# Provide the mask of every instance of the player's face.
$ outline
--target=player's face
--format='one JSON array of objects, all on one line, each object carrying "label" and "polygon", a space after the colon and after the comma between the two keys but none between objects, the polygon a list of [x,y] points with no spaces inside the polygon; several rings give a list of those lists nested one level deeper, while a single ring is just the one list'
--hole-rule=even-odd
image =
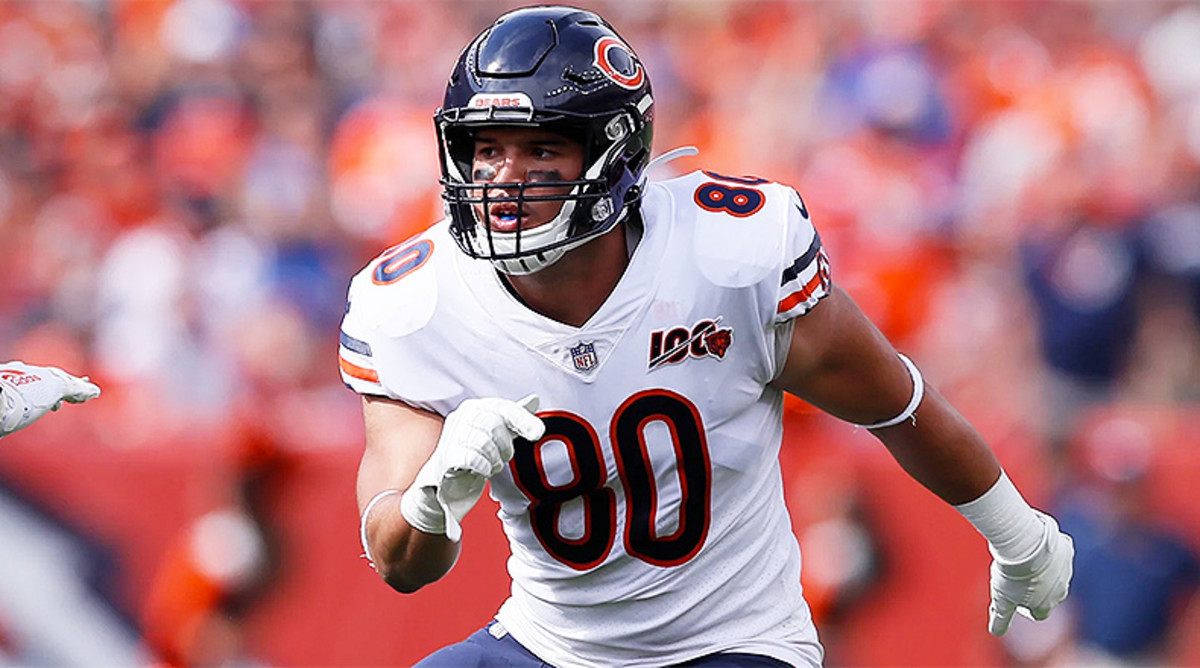
[{"label": "player's face", "polygon": [[[570,138],[539,128],[513,126],[484,128],[476,133],[472,173],[474,183],[536,183],[540,181],[566,181],[578,179],[582,174],[583,150],[582,144]],[[516,202],[489,203],[485,212],[483,204],[475,205],[476,215],[487,221],[493,231],[509,232],[519,229],[530,229],[547,223],[557,215],[563,201],[525,201],[519,208]],[[569,187],[527,187],[525,197],[568,193]],[[514,197],[518,194],[516,188],[488,188],[487,197]]]}]

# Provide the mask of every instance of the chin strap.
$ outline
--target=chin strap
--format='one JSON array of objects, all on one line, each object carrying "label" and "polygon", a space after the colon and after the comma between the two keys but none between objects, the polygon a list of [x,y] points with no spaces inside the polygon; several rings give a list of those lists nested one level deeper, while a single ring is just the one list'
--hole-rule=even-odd
[{"label": "chin strap", "polygon": [[660,167],[672,161],[680,158],[699,154],[699,149],[694,146],[681,146],[668,151],[651,160],[643,172],[643,182],[645,179],[645,175],[656,167]]},{"label": "chin strap", "polygon": [[681,146],[668,151],[651,160],[643,171],[636,187],[644,190],[648,181],[648,175],[654,169],[662,167],[670,162],[680,158],[699,154],[699,150],[694,146]]}]

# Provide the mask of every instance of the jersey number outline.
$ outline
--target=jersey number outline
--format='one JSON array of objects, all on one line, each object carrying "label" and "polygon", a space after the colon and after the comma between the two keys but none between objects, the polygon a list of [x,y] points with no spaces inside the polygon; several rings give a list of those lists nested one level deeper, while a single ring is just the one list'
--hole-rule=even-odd
[{"label": "jersey number outline", "polygon": [[[698,409],[683,396],[664,389],[651,389],[634,394],[618,407],[611,420],[610,435],[616,467],[626,496],[623,544],[627,554],[657,567],[679,566],[693,558],[704,544],[711,524],[712,471],[706,437]],[[601,564],[610,553],[616,537],[616,494],[607,484],[607,472],[597,432],[584,418],[564,410],[539,413],[546,425],[546,434],[536,443],[518,438],[510,466],[515,484],[531,502],[529,511],[533,532],[547,553],[559,562],[577,570],[588,570]],[[670,535],[657,536],[658,492],[645,436],[648,424],[661,421],[670,432],[681,496],[677,527]],[[565,445],[575,478],[563,485],[552,485],[546,478],[541,446],[554,440]],[[563,505],[578,498],[582,503],[584,531],[579,538],[563,537],[558,524]]]},{"label": "jersey number outline", "polygon": [[397,281],[419,268],[427,261],[432,254],[434,247],[433,241],[426,239],[422,239],[411,243],[407,241],[396,245],[386,251],[379,257],[377,265],[372,273],[372,281],[378,285],[388,285]]},{"label": "jersey number outline", "polygon": [[709,181],[699,186],[694,194],[694,202],[703,209],[712,212],[725,213],[737,217],[748,217],[758,212],[765,203],[766,198],[762,191],[748,186],[768,183],[767,180],[756,177],[730,177],[705,170],[706,176],[738,184],[736,187]]}]

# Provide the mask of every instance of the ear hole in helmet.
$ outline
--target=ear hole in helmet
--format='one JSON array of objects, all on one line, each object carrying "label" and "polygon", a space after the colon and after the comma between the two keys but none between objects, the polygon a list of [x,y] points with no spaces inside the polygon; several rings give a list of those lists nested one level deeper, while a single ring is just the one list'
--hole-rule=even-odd
[{"label": "ear hole in helmet", "polygon": [[632,124],[626,115],[622,114],[612,118],[606,125],[604,129],[605,136],[611,141],[615,142],[623,139],[633,131]]}]

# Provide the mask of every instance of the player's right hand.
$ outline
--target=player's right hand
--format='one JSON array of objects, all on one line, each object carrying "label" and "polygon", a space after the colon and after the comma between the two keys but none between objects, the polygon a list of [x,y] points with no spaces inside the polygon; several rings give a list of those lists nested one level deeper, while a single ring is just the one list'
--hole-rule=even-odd
[{"label": "player's right hand", "polygon": [[1045,620],[1054,608],[1066,598],[1073,571],[1074,546],[1072,538],[1061,531],[1053,517],[1035,510],[1042,523],[1043,535],[1038,547],[1032,554],[1018,562],[1006,562],[994,553],[990,574],[991,603],[989,610],[989,632],[995,636],[1002,636],[1007,632],[1014,612],[1019,611],[1037,621]]},{"label": "player's right hand", "polygon": [[461,521],[481,496],[487,479],[499,473],[514,454],[513,442],[517,436],[533,441],[540,439],[545,431],[545,425],[534,413],[538,405],[537,395],[531,395],[518,402],[496,398],[468,399],[446,417],[435,451],[418,473],[413,484],[401,498],[401,513],[411,526],[426,533],[442,534],[456,543],[461,537]]},{"label": "player's right hand", "polygon": [[80,403],[99,396],[101,389],[86,377],[76,377],[56,367],[30,365],[16,361],[0,364],[0,389],[4,390],[0,401],[0,437],[26,427],[47,412],[58,410],[63,401],[71,403]]}]

